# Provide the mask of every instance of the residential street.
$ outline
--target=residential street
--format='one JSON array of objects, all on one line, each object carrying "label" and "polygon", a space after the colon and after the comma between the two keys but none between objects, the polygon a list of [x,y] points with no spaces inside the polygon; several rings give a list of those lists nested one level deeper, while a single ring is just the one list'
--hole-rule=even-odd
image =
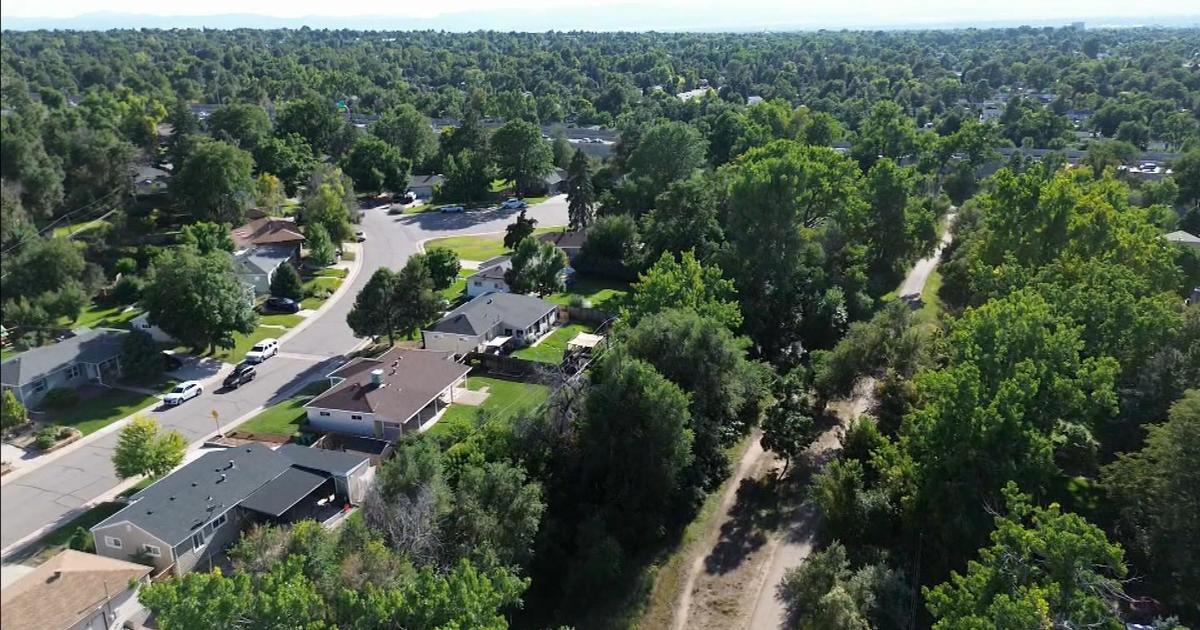
[{"label": "residential street", "polygon": [[[440,237],[503,231],[518,211],[487,210],[457,214],[428,213],[390,216],[382,209],[368,209],[361,226],[367,237],[361,248],[361,268],[346,290],[281,345],[281,354],[259,367],[257,379],[232,393],[216,393],[218,382],[207,386],[203,395],[171,410],[156,409],[152,414],[164,428],[181,431],[194,446],[217,430],[210,412],[217,411],[223,426],[261,407],[280,401],[308,381],[326,374],[341,355],[351,351],[360,343],[344,322],[358,292],[375,269],[384,266],[399,268],[424,240]],[[46,527],[66,522],[76,515],[79,508],[110,492],[119,485],[110,461],[119,433],[113,432],[7,481],[0,487],[4,516],[0,526],[0,548],[8,555],[14,545]],[[567,203],[561,195],[529,208],[528,213],[541,226],[564,225],[567,220]],[[230,368],[223,365],[221,376]]]}]

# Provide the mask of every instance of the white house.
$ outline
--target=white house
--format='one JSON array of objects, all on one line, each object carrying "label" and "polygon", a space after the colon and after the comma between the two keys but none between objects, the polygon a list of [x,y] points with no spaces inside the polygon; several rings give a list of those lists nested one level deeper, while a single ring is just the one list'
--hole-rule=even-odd
[{"label": "white house", "polygon": [[453,353],[399,348],[394,348],[377,358],[356,358],[329,374],[332,387],[305,405],[309,426],[314,430],[394,441],[402,435],[426,429],[443,409],[453,402],[453,389],[463,387],[465,378],[470,368],[453,360]]},{"label": "white house", "polygon": [[521,343],[534,340],[549,331],[557,319],[557,306],[544,300],[531,296],[509,293],[491,293],[477,297],[453,310],[428,329],[422,331],[423,342],[426,349],[464,354],[482,350],[488,345],[499,345],[511,338]]},{"label": "white house", "polygon": [[512,268],[511,257],[506,255],[502,255],[483,262],[475,273],[468,277],[466,281],[466,290],[467,296],[473,298],[490,293],[507,293],[511,291],[505,279],[506,272]]}]

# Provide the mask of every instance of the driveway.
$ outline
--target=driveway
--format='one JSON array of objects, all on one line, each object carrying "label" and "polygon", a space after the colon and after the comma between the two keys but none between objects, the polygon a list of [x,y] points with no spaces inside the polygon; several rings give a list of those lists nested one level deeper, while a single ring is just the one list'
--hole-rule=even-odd
[{"label": "driveway", "polygon": [[[281,346],[281,354],[258,367],[258,378],[235,391],[216,393],[217,382],[207,386],[201,396],[175,408],[154,410],[150,412],[164,428],[178,430],[194,444],[217,430],[210,412],[216,410],[224,425],[260,407],[277,402],[304,383],[327,374],[342,354],[352,351],[360,342],[344,322],[357,294],[375,269],[385,266],[395,269],[401,267],[424,240],[440,237],[503,231],[517,214],[516,210],[485,210],[454,214],[429,213],[389,216],[383,209],[368,209],[361,225],[367,239],[361,246],[362,268],[347,291]],[[111,491],[120,483],[110,461],[120,433],[113,432],[5,483],[0,491],[4,511],[0,520],[0,549],[6,549],[46,526],[62,524],[75,517],[80,507]],[[539,220],[538,226],[564,225],[567,221],[567,203],[562,194],[529,208],[528,215]],[[223,376],[231,367],[226,365],[218,376]]]}]

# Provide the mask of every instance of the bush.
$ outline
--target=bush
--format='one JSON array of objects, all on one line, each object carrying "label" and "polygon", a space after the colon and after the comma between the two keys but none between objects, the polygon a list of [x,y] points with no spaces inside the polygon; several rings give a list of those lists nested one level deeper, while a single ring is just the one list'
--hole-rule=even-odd
[{"label": "bush", "polygon": [[137,302],[140,298],[145,284],[144,280],[139,277],[132,275],[123,275],[113,288],[112,295],[113,300],[119,304],[128,305]]},{"label": "bush", "polygon": [[47,408],[52,409],[63,409],[75,406],[79,402],[78,393],[73,388],[57,387],[48,392],[42,400],[42,405]]},{"label": "bush", "polygon": [[88,530],[81,526],[77,526],[72,532],[67,544],[69,549],[90,553],[95,553],[94,537]]},{"label": "bush", "polygon": [[28,421],[28,413],[26,408],[17,398],[10,389],[3,392],[0,402],[0,430],[7,432],[8,430],[22,425]]},{"label": "bush", "polygon": [[301,279],[294,266],[286,262],[277,269],[272,277],[270,285],[270,293],[274,296],[299,300],[303,292],[303,287]]},{"label": "bush", "polygon": [[135,273],[138,269],[138,265],[135,259],[128,257],[122,257],[117,260],[114,266],[114,271],[119,274],[128,275]]},{"label": "bush", "polygon": [[[53,425],[49,425],[39,430],[35,437],[34,446],[40,450],[47,450],[54,446],[61,439],[60,435],[65,428]],[[70,433],[70,429],[66,429],[68,437]]]},{"label": "bush", "polygon": [[568,301],[569,306],[579,308],[591,308],[591,301],[581,295],[573,294],[569,296]]}]

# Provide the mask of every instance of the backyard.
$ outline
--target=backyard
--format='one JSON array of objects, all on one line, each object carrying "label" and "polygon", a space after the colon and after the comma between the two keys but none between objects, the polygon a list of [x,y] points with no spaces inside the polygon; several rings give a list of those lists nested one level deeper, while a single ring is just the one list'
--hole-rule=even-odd
[{"label": "backyard", "polygon": [[533,408],[540,404],[548,397],[549,389],[543,385],[479,376],[469,376],[466,384],[468,389],[477,390],[487,387],[490,394],[483,403],[478,407],[455,403],[449,406],[436,424],[430,429],[430,433],[439,436],[465,436],[473,431],[477,410],[481,408],[488,412],[496,420],[505,421],[522,411]]},{"label": "backyard", "polygon": [[474,274],[477,270],[464,268],[459,271],[458,276],[454,283],[449,287],[441,291],[444,298],[453,306],[463,299],[466,287],[466,278]]},{"label": "backyard", "polygon": [[578,274],[572,286],[566,291],[545,296],[546,300],[552,303],[563,305],[569,305],[573,298],[582,299],[585,306],[605,311],[615,315],[620,308],[622,302],[630,290],[630,285],[626,282],[582,274]]},{"label": "backyard", "polygon": [[523,359],[554,364],[561,364],[566,349],[567,343],[580,333],[591,332],[592,327],[581,324],[570,324],[557,329],[535,346],[526,347],[514,352],[512,356]]}]

